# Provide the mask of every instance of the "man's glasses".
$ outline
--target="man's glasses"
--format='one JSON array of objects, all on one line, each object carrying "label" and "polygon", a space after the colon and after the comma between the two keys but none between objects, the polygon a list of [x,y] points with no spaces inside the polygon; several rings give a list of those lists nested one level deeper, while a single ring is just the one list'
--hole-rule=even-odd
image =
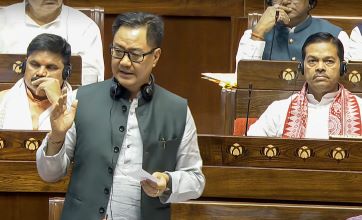
[{"label": "man's glasses", "polygon": [[153,53],[157,48],[154,48],[152,49],[148,52],[141,54],[139,54],[123,50],[117,47],[111,46],[111,55],[113,58],[122,59],[123,59],[126,53],[128,57],[132,62],[139,63],[141,63],[144,59],[144,57],[148,55]]}]

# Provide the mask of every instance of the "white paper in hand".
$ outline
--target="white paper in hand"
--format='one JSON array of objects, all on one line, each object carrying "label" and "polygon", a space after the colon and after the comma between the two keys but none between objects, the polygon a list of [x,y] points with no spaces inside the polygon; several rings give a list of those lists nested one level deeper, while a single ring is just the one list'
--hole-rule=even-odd
[{"label": "white paper in hand", "polygon": [[140,182],[141,181],[148,179],[152,181],[157,184],[158,180],[157,178],[153,176],[149,173],[141,168],[135,170],[133,170],[129,172],[127,172],[127,175],[131,177]]}]

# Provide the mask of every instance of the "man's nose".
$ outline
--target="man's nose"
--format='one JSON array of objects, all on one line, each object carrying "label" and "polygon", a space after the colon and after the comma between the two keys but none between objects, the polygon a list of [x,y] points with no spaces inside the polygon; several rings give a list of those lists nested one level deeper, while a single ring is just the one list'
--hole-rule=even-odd
[{"label": "man's nose", "polygon": [[320,71],[325,70],[325,63],[322,61],[321,61],[317,63],[316,70]]},{"label": "man's nose", "polygon": [[130,59],[128,54],[126,52],[121,60],[120,58],[120,61],[119,61],[122,66],[128,67],[132,65],[132,61]]},{"label": "man's nose", "polygon": [[46,75],[47,77],[47,70],[45,66],[41,66],[38,70],[36,74],[36,75],[45,77]]}]

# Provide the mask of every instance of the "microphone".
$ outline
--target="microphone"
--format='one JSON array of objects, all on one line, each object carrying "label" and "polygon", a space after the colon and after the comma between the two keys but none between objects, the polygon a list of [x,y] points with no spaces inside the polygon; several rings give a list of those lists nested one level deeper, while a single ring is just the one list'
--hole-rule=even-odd
[{"label": "microphone", "polygon": [[248,126],[249,122],[248,124],[250,109],[251,94],[252,92],[252,83],[249,83],[248,94],[248,102],[247,106],[246,119],[245,134],[245,136],[249,136],[247,134],[248,130]]},{"label": "microphone", "polygon": [[279,16],[279,12],[277,9],[275,16],[275,24],[273,28],[272,38],[270,51],[269,56],[269,60],[271,60],[273,48],[274,39],[275,35],[275,28],[276,28],[275,26],[277,23]]}]

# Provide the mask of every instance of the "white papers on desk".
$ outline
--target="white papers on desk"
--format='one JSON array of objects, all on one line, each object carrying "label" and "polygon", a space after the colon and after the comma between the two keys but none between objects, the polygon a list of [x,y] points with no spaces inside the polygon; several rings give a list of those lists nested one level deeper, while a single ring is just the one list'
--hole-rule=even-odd
[{"label": "white papers on desk", "polygon": [[226,88],[224,87],[236,88],[237,84],[237,77],[235,73],[202,73],[202,78],[206,79],[213,82],[218,83],[221,87]]},{"label": "white papers on desk", "polygon": [[148,179],[156,183],[158,182],[158,180],[157,178],[153,176],[149,173],[141,168],[135,170],[133,170],[126,173],[126,175],[127,175],[131,177],[140,182],[144,180]]}]

